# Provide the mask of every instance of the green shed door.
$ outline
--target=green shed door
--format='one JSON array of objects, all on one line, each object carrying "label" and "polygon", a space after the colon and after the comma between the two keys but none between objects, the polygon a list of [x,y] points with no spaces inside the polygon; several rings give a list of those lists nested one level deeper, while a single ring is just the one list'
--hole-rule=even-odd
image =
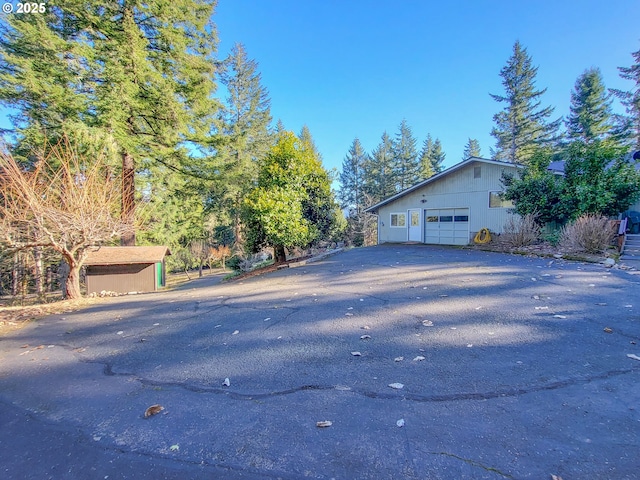
[{"label": "green shed door", "polygon": [[161,261],[160,263],[156,263],[156,269],[157,287],[163,287],[164,285],[163,270]]}]

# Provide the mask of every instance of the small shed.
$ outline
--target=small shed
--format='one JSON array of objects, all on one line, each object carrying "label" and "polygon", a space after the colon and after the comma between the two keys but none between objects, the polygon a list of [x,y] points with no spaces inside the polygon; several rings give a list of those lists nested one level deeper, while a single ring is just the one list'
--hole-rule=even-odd
[{"label": "small shed", "polygon": [[106,291],[121,293],[136,292],[152,292],[165,285],[166,280],[165,257],[172,254],[167,246],[123,246],[121,247],[100,247],[90,252],[84,264],[86,268],[86,282],[88,294]]}]

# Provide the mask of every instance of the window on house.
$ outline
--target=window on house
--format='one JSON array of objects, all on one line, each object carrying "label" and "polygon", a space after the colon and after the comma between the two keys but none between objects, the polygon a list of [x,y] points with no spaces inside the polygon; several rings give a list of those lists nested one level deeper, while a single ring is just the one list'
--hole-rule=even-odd
[{"label": "window on house", "polygon": [[460,215],[458,216],[454,216],[454,222],[467,222],[469,221],[469,217],[466,215]]},{"label": "window on house", "polygon": [[428,216],[427,215],[426,220],[428,223],[438,222],[439,217],[437,216]]},{"label": "window on house", "polygon": [[412,227],[416,226],[420,226],[420,213],[418,212],[411,212],[410,222]]},{"label": "window on house", "polygon": [[514,206],[513,201],[504,199],[501,196],[503,192],[489,192],[489,208],[513,208]]},{"label": "window on house", "polygon": [[391,227],[396,227],[401,228],[406,227],[406,213],[391,213],[390,223]]},{"label": "window on house", "polygon": [[474,168],[474,178],[481,178],[481,166],[477,166],[475,167]]},{"label": "window on house", "polygon": [[440,222],[453,222],[453,216],[440,216],[439,218]]}]

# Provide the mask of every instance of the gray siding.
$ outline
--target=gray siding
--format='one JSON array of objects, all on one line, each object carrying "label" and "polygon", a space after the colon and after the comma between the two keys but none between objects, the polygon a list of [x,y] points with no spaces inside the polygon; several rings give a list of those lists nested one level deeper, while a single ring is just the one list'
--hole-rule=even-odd
[{"label": "gray siding", "polygon": [[[516,167],[477,162],[469,162],[469,164],[379,208],[378,213],[379,243],[396,242],[407,242],[408,228],[394,228],[390,226],[392,213],[405,213],[412,208],[420,208],[422,213],[422,241],[424,241],[424,210],[438,208],[469,208],[469,222],[470,240],[482,228],[486,227],[495,232],[501,232],[509,214],[509,208],[489,208],[489,191],[501,191],[503,187],[500,180],[503,171],[516,172]],[[474,171],[476,167],[480,167],[480,172]],[[480,178],[476,178],[478,172]]]}]

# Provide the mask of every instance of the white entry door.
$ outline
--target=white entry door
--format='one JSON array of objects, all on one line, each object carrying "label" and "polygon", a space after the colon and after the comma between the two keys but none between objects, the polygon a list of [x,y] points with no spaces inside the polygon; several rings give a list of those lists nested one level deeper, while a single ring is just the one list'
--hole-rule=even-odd
[{"label": "white entry door", "polygon": [[408,241],[412,241],[421,242],[421,209],[409,209],[408,212]]}]

